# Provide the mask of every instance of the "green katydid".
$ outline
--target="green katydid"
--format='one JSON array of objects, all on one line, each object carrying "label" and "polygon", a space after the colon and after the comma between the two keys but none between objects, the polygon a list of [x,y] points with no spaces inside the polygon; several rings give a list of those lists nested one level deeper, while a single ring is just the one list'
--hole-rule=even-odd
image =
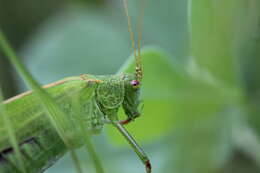
[{"label": "green katydid", "polygon": [[[128,21],[128,26],[136,63],[136,69],[135,74],[123,74],[103,76],[97,76],[84,74],[76,77],[70,77],[51,84],[47,85],[42,88],[37,88],[38,84],[32,79],[27,80],[30,86],[34,86],[32,91],[28,91],[3,102],[4,111],[0,112],[0,118],[2,113],[8,116],[9,123],[14,129],[13,135],[14,139],[12,144],[9,135],[4,135],[6,131],[6,122],[0,119],[0,132],[1,136],[0,143],[0,172],[39,172],[44,170],[52,164],[70,148],[74,157],[73,149],[77,148],[87,143],[88,147],[93,147],[87,141],[88,137],[81,136],[86,132],[85,135],[99,133],[104,124],[108,123],[113,125],[125,138],[134,150],[145,166],[147,173],[151,173],[151,165],[148,157],[134,139],[123,126],[139,116],[140,114],[140,90],[142,78],[142,71],[140,51],[141,33],[141,21],[138,22],[138,52],[135,48],[134,34],[131,28],[131,21],[128,13],[127,0],[123,0],[126,14]],[[30,76],[28,72],[18,60],[3,35],[0,32],[0,45],[7,56],[14,64],[17,63],[21,68],[20,73],[24,73]],[[118,109],[122,106],[127,116],[126,120],[120,121],[117,115]],[[53,111],[46,112],[43,106],[52,107]],[[48,118],[48,113],[52,114],[55,111],[59,116],[53,116]],[[38,96],[44,95],[47,98],[43,101]],[[94,155],[95,155],[94,149],[89,151]],[[50,97],[50,96],[55,99],[55,104]],[[55,109],[58,104],[60,109]],[[17,160],[19,165],[21,164],[22,168],[17,165]],[[49,125],[51,121],[54,126]],[[77,172],[81,172],[79,167]],[[102,169],[97,172],[103,172]],[[85,131],[81,128],[87,129]]]}]

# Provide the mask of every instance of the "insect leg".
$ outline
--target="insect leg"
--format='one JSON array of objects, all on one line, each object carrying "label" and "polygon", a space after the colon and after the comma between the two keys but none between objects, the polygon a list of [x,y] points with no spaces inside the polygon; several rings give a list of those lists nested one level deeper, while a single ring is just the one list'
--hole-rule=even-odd
[{"label": "insect leg", "polygon": [[112,121],[112,123],[119,131],[125,138],[131,146],[140,159],[142,161],[146,168],[146,172],[149,173],[151,173],[151,166],[149,158],[147,156],[143,150],[138,144],[135,140],[130,134],[122,125],[123,124],[119,124],[121,123],[119,122]]},{"label": "insect leg", "polygon": [[[128,117],[128,118],[124,120],[120,120],[119,123],[122,125],[126,125],[131,122],[135,120],[136,118],[140,117],[140,113],[136,113],[134,116]],[[141,105],[141,109],[139,110],[142,110],[144,105],[142,103]]]},{"label": "insect leg", "polygon": [[119,121],[119,122],[121,125],[125,125],[133,121],[140,116],[136,116],[132,118],[128,118],[124,120]]}]

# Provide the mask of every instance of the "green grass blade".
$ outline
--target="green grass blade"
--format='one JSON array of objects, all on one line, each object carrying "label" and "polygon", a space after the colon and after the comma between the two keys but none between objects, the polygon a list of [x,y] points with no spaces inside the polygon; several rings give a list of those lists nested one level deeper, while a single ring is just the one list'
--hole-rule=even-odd
[{"label": "green grass blade", "polygon": [[45,90],[44,91],[41,87],[32,76],[26,68],[17,57],[15,53],[4,36],[1,30],[0,31],[0,46],[7,57],[18,72],[24,80],[28,86],[32,88],[34,92],[38,95],[43,106],[47,112],[48,117],[51,123],[57,131],[59,135],[64,142],[65,144],[71,152],[70,152],[72,159],[75,164],[78,173],[82,173],[82,168],[81,170],[80,164],[75,152],[74,151],[68,141],[66,137],[65,129],[66,129],[63,122],[64,122],[62,118],[65,113],[63,111]]},{"label": "green grass blade", "polygon": [[79,124],[81,133],[82,135],[80,136],[83,136],[86,149],[90,156],[90,157],[92,160],[97,173],[103,173],[105,172],[100,160],[96,151],[95,150],[94,146],[90,138],[90,135],[88,131],[81,120],[80,116],[79,118],[80,112],[80,106],[79,99],[75,99],[71,101],[75,111],[75,115],[78,119],[77,123]]},{"label": "green grass blade", "polygon": [[81,122],[80,124],[82,133],[83,133],[86,149],[87,150],[89,154],[91,159],[92,159],[97,173],[104,173],[104,169],[99,158],[97,153],[96,152],[93,144],[90,138],[90,136],[85,128]]},{"label": "green grass blade", "polygon": [[24,162],[22,158],[22,154],[19,148],[19,146],[18,142],[16,138],[15,131],[14,133],[13,127],[8,116],[5,111],[5,107],[3,103],[2,105],[3,97],[1,87],[0,88],[0,114],[3,115],[3,120],[7,134],[8,134],[11,145],[14,150],[19,166],[18,166],[21,170],[22,173],[27,173],[26,168],[24,164]]}]

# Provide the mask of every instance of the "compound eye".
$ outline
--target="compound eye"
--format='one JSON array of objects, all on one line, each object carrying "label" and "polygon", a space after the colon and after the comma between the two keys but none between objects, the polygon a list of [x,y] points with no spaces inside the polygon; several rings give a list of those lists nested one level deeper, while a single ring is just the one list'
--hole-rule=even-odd
[{"label": "compound eye", "polygon": [[131,83],[131,85],[135,87],[139,85],[140,84],[139,81],[135,80],[132,80]]}]

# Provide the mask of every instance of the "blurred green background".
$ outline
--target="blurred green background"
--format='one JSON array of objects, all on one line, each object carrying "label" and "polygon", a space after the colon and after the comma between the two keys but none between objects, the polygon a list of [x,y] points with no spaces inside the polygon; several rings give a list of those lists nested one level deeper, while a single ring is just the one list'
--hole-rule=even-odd
[{"label": "blurred green background", "polygon": [[[259,139],[260,129],[259,107],[260,97],[259,87],[260,51],[260,0],[164,0],[159,2],[155,0],[146,0],[143,33],[143,46],[144,84],[142,94],[145,106],[141,117],[127,127],[131,133],[140,143],[151,159],[154,173],[260,173],[260,143]],[[46,84],[66,77],[85,73],[98,74],[114,74],[120,69],[132,52],[130,39],[127,30],[127,22],[123,9],[122,0],[48,0],[42,1],[22,0],[0,0],[0,26],[30,71],[41,84]],[[143,173],[144,169],[141,163],[127,144],[117,133],[114,129],[105,126],[104,133],[93,137],[96,148],[101,157],[106,173]],[[27,89],[7,61],[0,52],[0,82],[6,99]],[[51,173],[62,172],[75,172],[70,157],[66,156],[45,172]],[[140,6],[140,0],[130,0],[129,5],[129,10],[134,23],[136,23]],[[86,152],[80,149],[79,153],[82,164],[87,172],[95,172]]]}]

